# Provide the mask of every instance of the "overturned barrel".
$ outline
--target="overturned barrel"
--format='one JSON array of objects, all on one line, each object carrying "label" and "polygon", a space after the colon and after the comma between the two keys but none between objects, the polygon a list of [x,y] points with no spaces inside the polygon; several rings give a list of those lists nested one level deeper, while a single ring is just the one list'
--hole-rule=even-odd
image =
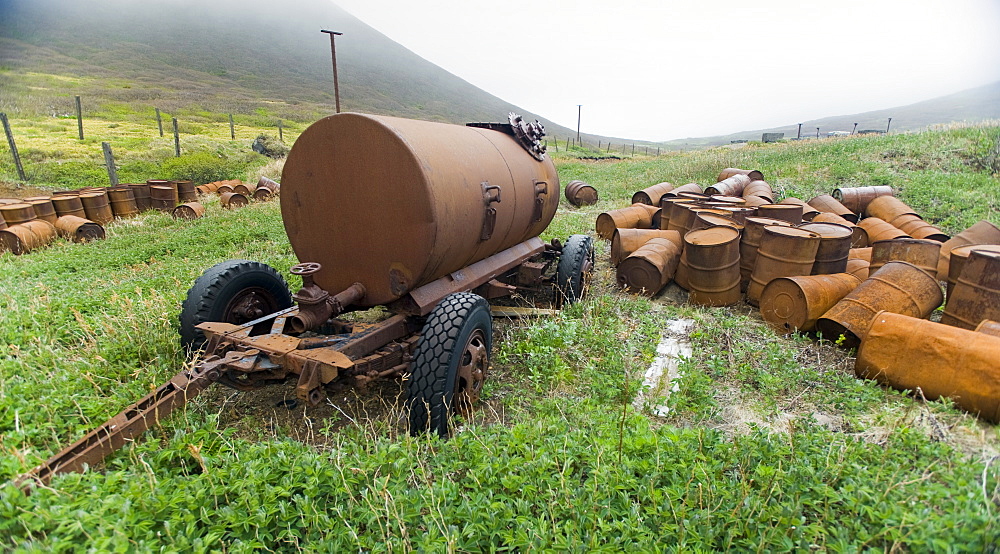
[{"label": "overturned barrel", "polygon": [[890,224],[905,232],[914,238],[932,240],[942,243],[950,239],[950,236],[946,234],[938,228],[926,222],[917,215],[909,214],[903,214],[889,221]]},{"label": "overturned barrel", "polygon": [[[261,176],[253,193],[254,199],[257,200],[264,200],[269,198],[272,196],[280,193],[280,183],[263,176]],[[595,189],[594,192],[594,200],[590,203],[595,203],[597,199],[597,194]]]},{"label": "overturned barrel", "polygon": [[908,234],[885,221],[880,218],[872,217],[866,217],[857,224],[864,229],[867,235],[870,245],[878,241],[895,239],[900,238],[912,238]]},{"label": "overturned barrel", "polygon": [[936,266],[941,243],[934,241],[909,238],[897,238],[897,239],[877,241],[871,245],[870,270],[873,273],[890,261],[905,261],[918,267],[932,275],[936,275]]},{"label": "overturned barrel", "polygon": [[655,238],[663,238],[675,243],[679,252],[683,245],[680,234],[676,231],[653,229],[616,229],[611,242],[611,262],[614,267],[620,264],[623,260],[643,246],[648,241]]},{"label": "overturned barrel", "polygon": [[1000,252],[981,250],[972,250],[964,264],[954,286],[952,295],[948,300],[940,323],[973,330],[982,320],[1000,320]]},{"label": "overturned barrel", "polygon": [[21,255],[50,244],[57,237],[56,228],[45,220],[36,219],[27,222],[11,226],[6,229],[0,230],[0,250],[6,249],[17,255]]},{"label": "overturned barrel", "polygon": [[1000,322],[996,321],[988,320],[984,320],[976,327],[975,332],[982,333],[997,337],[1000,337]]},{"label": "overturned barrel", "polygon": [[659,207],[661,199],[675,188],[673,184],[666,182],[662,182],[648,187],[633,194],[632,199],[632,204],[645,204]]},{"label": "overturned barrel", "polygon": [[[548,156],[532,153],[513,135],[491,129],[343,112],[320,120],[302,132],[289,153],[282,173],[281,213],[286,232],[298,260],[323,264],[314,277],[316,284],[333,294],[360,282],[366,289],[360,307],[390,303],[416,288],[540,235],[555,215],[561,190],[556,170]],[[653,214],[646,212],[651,227]]]},{"label": "overturned barrel", "polygon": [[951,250],[959,246],[975,244],[1000,244],[1000,229],[994,224],[986,220],[981,220],[943,243],[940,250],[937,270],[938,278],[942,280],[946,279],[949,273],[949,262]]},{"label": "overturned barrel", "polygon": [[616,279],[619,286],[624,289],[636,293],[652,296],[658,292],[674,277],[679,261],[681,249],[674,241],[666,238],[653,238],[644,243],[641,247],[631,254],[620,263],[616,270]]},{"label": "overturned barrel", "polygon": [[[565,187],[565,196],[567,200],[571,204],[578,207],[592,205],[598,201],[598,191],[592,186],[583,181],[577,180],[573,180]],[[260,182],[257,187],[261,187]]]},{"label": "overturned barrel", "polygon": [[70,240],[77,243],[88,242],[92,240],[101,240],[105,238],[105,232],[102,226],[92,221],[79,217],[71,215],[66,215],[58,218],[55,226],[59,236]]},{"label": "overturned barrel", "polygon": [[725,168],[720,173],[716,180],[720,182],[735,175],[745,175],[751,180],[762,180],[765,178],[760,170],[749,170],[738,168]]},{"label": "overturned barrel", "polygon": [[765,199],[770,203],[774,202],[775,196],[771,187],[766,181],[760,180],[753,180],[744,187],[742,196],[748,200],[749,205],[751,202],[751,197],[757,197]]},{"label": "overturned barrel", "polygon": [[861,214],[872,200],[881,196],[893,196],[893,189],[889,186],[871,186],[867,187],[842,187],[834,190],[832,196],[850,210],[857,214]]},{"label": "overturned barrel", "polygon": [[926,399],[933,400],[942,397],[952,398],[957,406],[993,423],[1000,422],[1000,350],[1000,337],[951,327],[912,317],[888,312],[880,312],[874,316],[865,333],[865,339],[858,351],[855,370],[858,377],[875,380],[897,389],[914,391],[919,388]]},{"label": "overturned barrel", "polygon": [[857,214],[856,214],[830,195],[819,195],[809,200],[808,204],[821,212],[831,213],[836,215],[853,223],[857,223],[859,219]]},{"label": "overturned barrel", "polygon": [[735,174],[710,186],[705,188],[704,192],[709,195],[734,196],[738,197],[743,195],[744,188],[753,180],[745,174]]},{"label": "overturned barrel", "polygon": [[887,222],[891,222],[898,217],[904,215],[911,215],[919,217],[919,214],[912,208],[893,196],[880,196],[870,201],[864,210],[866,217],[877,217]]},{"label": "overturned barrel", "polygon": [[602,213],[597,216],[595,227],[598,236],[607,240],[611,240],[616,229],[624,228],[641,229],[654,229],[654,216],[656,216],[656,224],[655,228],[659,228],[659,208],[643,204],[634,204],[628,207]]},{"label": "overturned barrel", "polygon": [[205,212],[205,208],[200,202],[188,202],[175,207],[172,212],[172,217],[175,219],[183,219],[190,220],[197,219],[203,216]]},{"label": "overturned barrel", "polygon": [[775,278],[764,288],[760,301],[761,317],[779,333],[788,333],[796,331],[811,331],[820,317],[861,283],[863,279],[847,273],[831,274]]}]

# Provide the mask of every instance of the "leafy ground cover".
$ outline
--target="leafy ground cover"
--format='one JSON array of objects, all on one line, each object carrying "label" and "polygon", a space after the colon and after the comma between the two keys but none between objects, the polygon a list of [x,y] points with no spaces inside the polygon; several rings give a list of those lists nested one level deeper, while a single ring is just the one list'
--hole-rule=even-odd
[{"label": "leafy ground cover", "polygon": [[[941,402],[928,402],[853,378],[851,353],[804,336],[776,337],[749,306],[707,310],[678,303],[669,295],[649,300],[615,292],[605,243],[598,243],[598,274],[588,299],[549,319],[498,321],[493,366],[481,408],[450,441],[407,437],[396,384],[336,395],[320,408],[279,409],[273,400],[293,396],[292,385],[268,387],[259,394],[212,390],[92,472],[63,476],[27,497],[8,484],[0,486],[0,542],[6,550],[160,550],[567,551],[862,550],[991,552],[1000,540],[1000,432]],[[271,201],[230,213],[211,203],[207,217],[187,222],[152,213],[108,226],[108,240],[80,246],[64,242],[26,256],[0,255],[0,482],[27,470],[166,379],[187,363],[177,342],[176,319],[185,290],[204,269],[227,258],[254,259],[279,268],[294,289],[301,283],[286,272],[295,260],[284,234],[277,203]],[[581,210],[563,202],[544,239],[591,231],[598,212],[627,204],[632,192],[660,181],[710,183],[722,167],[759,167],[779,193],[806,198],[842,185],[890,184],[927,219],[953,233],[983,217],[998,224],[999,179],[981,163],[997,145],[998,128],[962,128],[939,132],[725,148],[656,157],[593,160],[573,151],[555,154],[562,182],[581,178],[599,189],[602,202]],[[694,354],[682,364],[682,376],[665,418],[634,410],[630,404],[668,319],[694,318]],[[277,171],[258,160],[232,172]]]}]

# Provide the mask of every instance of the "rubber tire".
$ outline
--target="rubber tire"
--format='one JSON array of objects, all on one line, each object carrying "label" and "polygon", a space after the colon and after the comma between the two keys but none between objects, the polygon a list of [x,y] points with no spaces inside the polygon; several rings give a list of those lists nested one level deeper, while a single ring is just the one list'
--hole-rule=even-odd
[{"label": "rubber tire", "polygon": [[594,249],[592,236],[578,234],[570,236],[563,247],[557,268],[557,281],[558,291],[564,301],[571,304],[583,298],[585,282],[584,270],[588,262],[592,271],[594,264]]},{"label": "rubber tire", "polygon": [[292,307],[292,299],[286,281],[275,269],[263,263],[246,260],[229,260],[211,267],[200,276],[189,290],[180,314],[180,334],[182,346],[192,351],[203,347],[206,339],[202,333],[194,327],[208,321],[235,323],[243,323],[238,321],[225,321],[224,313],[229,302],[244,290],[255,287],[263,289],[268,293],[276,311]]},{"label": "rubber tire", "polygon": [[453,405],[458,366],[467,342],[477,329],[483,330],[487,354],[492,348],[492,318],[489,305],[484,298],[472,293],[463,292],[450,294],[435,307],[424,324],[421,337],[417,345],[408,386],[408,409],[411,435],[417,436],[429,430],[447,438],[449,432],[449,420]]}]

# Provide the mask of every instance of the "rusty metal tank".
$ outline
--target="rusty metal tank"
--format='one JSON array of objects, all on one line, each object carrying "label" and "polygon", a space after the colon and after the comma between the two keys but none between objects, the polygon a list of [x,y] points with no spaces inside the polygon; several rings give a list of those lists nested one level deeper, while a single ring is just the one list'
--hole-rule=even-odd
[{"label": "rusty metal tank", "polygon": [[760,301],[761,317],[779,333],[790,333],[796,331],[811,331],[820,317],[861,283],[862,279],[854,275],[845,273],[819,275],[782,277],[773,280],[764,288]]},{"label": "rusty metal tank", "polygon": [[880,312],[873,317],[857,355],[855,370],[858,377],[876,380],[899,390],[921,390],[924,397],[931,400],[941,397],[951,397],[957,406],[993,423],[1000,422],[1000,350],[1000,337],[975,332],[889,312]]},{"label": "rusty metal tank", "polygon": [[87,218],[101,225],[106,225],[114,220],[114,215],[108,199],[107,190],[88,192],[80,194],[80,199],[83,205]]},{"label": "rusty metal tank", "polygon": [[816,275],[842,273],[846,271],[849,254],[851,248],[852,232],[850,228],[839,224],[818,222],[813,221],[801,224],[797,227],[811,231],[820,235],[820,244],[817,250],[811,274]]},{"label": "rusty metal tank", "polygon": [[594,187],[580,180],[573,180],[565,187],[565,196],[570,204],[577,207],[591,205],[595,204],[598,200],[598,192]]},{"label": "rusty metal tank", "polygon": [[860,279],[864,280],[868,278],[870,274],[870,262],[867,260],[855,258],[849,258],[847,264],[846,272]]},{"label": "rusty metal tank", "polygon": [[718,226],[689,232],[684,238],[684,247],[675,280],[690,291],[689,302],[705,306],[727,306],[735,304],[740,300],[739,245],[740,232],[730,227]]},{"label": "rusty metal tank", "polygon": [[10,226],[6,229],[0,231],[0,252],[4,249],[11,251],[14,255],[21,255],[50,244],[57,236],[56,229],[52,224],[40,219],[36,219],[23,223]]},{"label": "rusty metal tank", "polygon": [[876,241],[871,245],[870,272],[874,273],[889,261],[904,261],[912,264],[922,269],[932,275],[936,275],[936,266],[941,244],[935,241],[910,238],[899,238],[890,240]]},{"label": "rusty metal tank", "polygon": [[747,217],[744,222],[744,228],[740,241],[740,258],[741,290],[745,291],[750,282],[751,274],[753,270],[764,229],[768,225],[777,225],[792,226],[788,222],[771,218]]},{"label": "rusty metal tank", "polygon": [[75,194],[67,194],[63,195],[57,195],[53,196],[52,201],[58,217],[67,215],[71,215],[82,218],[86,218],[86,214],[79,196]]},{"label": "rusty metal tank", "polygon": [[867,187],[842,187],[834,190],[832,196],[850,210],[858,214],[863,213],[868,204],[873,200],[881,196],[890,196],[894,195],[892,187],[888,186],[871,186]]},{"label": "rusty metal tank", "polygon": [[4,205],[0,205],[0,213],[6,222],[8,226],[13,226],[38,219],[37,218],[34,208],[30,203],[24,202],[19,202]]},{"label": "rusty metal tank", "polygon": [[803,206],[795,204],[779,204],[766,204],[757,207],[757,213],[759,217],[765,217],[787,221],[795,225],[801,223],[803,219]]},{"label": "rusty metal tank", "polygon": [[664,194],[669,197],[676,196],[681,196],[687,193],[702,195],[704,191],[700,185],[696,183],[689,183],[675,188]]},{"label": "rusty metal tank", "polygon": [[366,294],[356,303],[360,306],[375,306],[396,300],[411,290],[541,234],[555,215],[561,191],[555,167],[546,155],[529,152],[516,137],[499,130],[343,112],[317,121],[300,135],[288,155],[282,175],[281,213],[285,229],[298,260],[323,264],[314,278],[317,285],[333,294],[361,282]]},{"label": "rusty metal tank", "polygon": [[595,226],[598,236],[607,240],[612,239],[615,230],[622,228],[650,229],[654,228],[654,216],[657,216],[655,228],[659,228],[658,208],[644,204],[634,204],[628,207],[602,213],[597,216]]},{"label": "rusty metal tank", "polygon": [[245,207],[249,204],[249,199],[243,194],[236,192],[225,192],[220,195],[220,205],[225,208],[230,209],[235,209]]},{"label": "rusty metal tank", "polygon": [[673,184],[666,182],[662,182],[648,187],[633,194],[632,199],[633,204],[640,203],[659,207],[661,199],[675,188]]},{"label": "rusty metal tank", "polygon": [[611,265],[618,266],[623,260],[643,246],[648,241],[655,238],[663,238],[675,243],[679,252],[683,245],[680,233],[676,231],[653,229],[616,229],[611,242]]},{"label": "rusty metal tank", "polygon": [[[692,199],[680,197],[664,197],[661,201],[661,209],[660,228],[664,230],[680,230],[678,217],[682,217],[682,210],[686,210],[686,205],[698,203]],[[675,222],[671,223],[672,219]]]},{"label": "rusty metal tank", "polygon": [[746,185],[743,190],[742,196],[747,199],[749,204],[752,196],[754,196],[766,199],[769,203],[773,203],[775,198],[772,188],[766,181],[760,180],[754,180]]},{"label": "rusty metal tank", "polygon": [[1000,244],[1000,227],[986,220],[981,220],[943,243],[939,255],[937,273],[940,280],[946,279],[949,273],[949,262],[951,250],[959,246],[975,244]]},{"label": "rusty metal tank", "polygon": [[25,202],[31,204],[34,210],[37,219],[42,219],[50,223],[54,224],[58,217],[56,213],[50,196],[39,196],[37,197],[33,197],[25,198]]},{"label": "rusty metal tank", "polygon": [[982,320],[1000,320],[1000,253],[983,250],[973,250],[964,264],[953,289],[953,294],[948,300],[940,323],[973,330]]},{"label": "rusty metal tank", "polygon": [[203,216],[205,212],[205,208],[200,202],[186,202],[175,207],[172,212],[172,217],[175,219],[183,219],[190,220],[197,219]]},{"label": "rusty metal tank", "polygon": [[705,188],[704,192],[709,195],[734,196],[742,196],[745,188],[753,179],[744,174],[734,174],[710,186]]},{"label": "rusty metal tank", "polygon": [[896,218],[902,215],[909,215],[920,216],[915,210],[900,200],[893,196],[881,196],[875,198],[867,204],[864,210],[866,217],[877,217],[887,222],[891,222]]},{"label": "rusty metal tank", "polygon": [[107,193],[114,216],[120,218],[132,217],[138,214],[139,211],[135,201],[134,192],[132,188],[128,186],[119,186],[110,188]]},{"label": "rusty metal tank", "polygon": [[151,204],[149,186],[147,183],[134,183],[127,185],[132,189],[136,207],[139,212],[143,212],[151,209]]},{"label": "rusty metal tank", "polygon": [[849,209],[830,195],[819,195],[809,200],[808,204],[821,212],[825,212],[835,214],[853,223],[858,223],[858,215]]}]

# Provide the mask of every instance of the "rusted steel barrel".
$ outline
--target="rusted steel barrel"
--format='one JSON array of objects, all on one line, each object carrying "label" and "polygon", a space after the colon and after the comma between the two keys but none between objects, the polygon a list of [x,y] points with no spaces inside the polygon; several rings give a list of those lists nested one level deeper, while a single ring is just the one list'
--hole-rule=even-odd
[{"label": "rusted steel barrel", "polygon": [[978,222],[942,244],[938,262],[938,277],[945,280],[949,272],[949,259],[951,250],[959,246],[975,244],[1000,244],[1000,228],[986,220],[982,220]]},{"label": "rusted steel barrel", "polygon": [[739,196],[711,195],[708,200],[708,203],[715,204],[719,206],[740,207],[746,205],[746,200]]},{"label": "rusted steel barrel", "polygon": [[685,204],[684,209],[675,220],[670,223],[680,233],[682,237],[695,228],[697,218],[700,213],[711,213],[717,215],[726,215],[725,211],[712,208],[702,207],[696,204]]},{"label": "rusted steel barrel", "polygon": [[809,200],[808,204],[821,212],[825,212],[834,214],[853,223],[857,223],[859,219],[857,214],[853,212],[830,195],[819,195]]},{"label": "rusted steel barrel", "polygon": [[178,202],[184,203],[189,202],[193,202],[197,200],[197,194],[194,183],[189,180],[175,180],[178,194]]},{"label": "rusted steel barrel", "polygon": [[249,201],[247,197],[239,193],[234,192],[220,193],[220,205],[225,208],[230,209],[235,209],[244,207],[248,205]]},{"label": "rusted steel barrel", "polygon": [[632,199],[632,204],[645,204],[655,206],[659,206],[662,197],[675,188],[673,184],[666,182],[662,182],[648,187],[633,194]]},{"label": "rusted steel barrel", "polygon": [[889,222],[902,215],[909,215],[920,216],[915,210],[893,196],[880,196],[869,202],[864,211],[866,217],[876,217]]},{"label": "rusted steel barrel", "polygon": [[953,289],[953,293],[948,299],[940,322],[949,325],[973,330],[983,320],[1000,320],[1000,253],[983,250],[973,250],[964,264]]},{"label": "rusted steel barrel", "polygon": [[12,226],[29,222],[37,219],[34,207],[29,203],[23,202],[0,205],[0,213],[8,226]]},{"label": "rusted steel barrel", "polygon": [[852,248],[863,248],[869,245],[867,232],[862,228],[856,225],[850,221],[836,214],[828,212],[820,212],[813,217],[812,222],[819,223],[830,223],[844,226],[850,228],[852,232],[851,244]]},{"label": "rusted steel barrel", "polygon": [[77,243],[86,242],[93,240],[101,240],[105,238],[105,233],[104,228],[100,225],[87,219],[71,215],[58,217],[55,227],[59,235],[72,241]]},{"label": "rusted steel barrel", "polygon": [[602,213],[597,216],[595,227],[599,237],[609,240],[613,237],[614,231],[621,228],[652,229],[654,212],[659,210],[644,204],[634,204],[631,206]]},{"label": "rusted steel barrel", "polygon": [[0,250],[7,249],[15,255],[21,255],[45,246],[52,242],[57,236],[55,227],[44,220],[37,219],[10,226],[6,229],[0,230]]},{"label": "rusted steel barrel", "polygon": [[792,226],[787,222],[770,218],[752,217],[746,217],[744,224],[744,229],[740,241],[740,258],[741,290],[745,291],[749,284],[761,239],[766,225],[777,225]]},{"label": "rusted steel barrel", "polygon": [[750,178],[750,180],[763,180],[764,178],[763,174],[758,170],[748,170],[737,168],[726,168],[722,170],[716,180],[722,182],[726,179],[735,175],[744,175]]},{"label": "rusted steel barrel", "polygon": [[764,288],[773,278],[809,275],[815,262],[816,253],[820,243],[820,235],[807,230],[777,225],[765,226],[747,290],[747,302],[757,307]]},{"label": "rusted steel barrel", "polygon": [[751,201],[751,197],[756,196],[762,198],[767,199],[769,203],[773,203],[775,198],[772,188],[768,183],[762,180],[753,180],[744,187],[742,196],[747,199],[749,204]]},{"label": "rusted steel barrel", "polygon": [[862,280],[864,280],[868,278],[870,274],[870,262],[863,259],[853,258],[849,258],[847,264],[846,272],[857,277]]},{"label": "rusted steel barrel", "polygon": [[871,379],[900,390],[920,390],[925,398],[932,400],[942,397],[952,398],[957,406],[992,423],[1000,423],[1000,349],[1000,337],[947,326],[890,312],[880,312],[873,317],[857,356],[855,371],[858,377]]},{"label": "rusted steel barrel", "polygon": [[926,222],[917,215],[911,214],[902,214],[889,221],[890,224],[915,238],[931,240],[942,243],[951,238],[936,227]]},{"label": "rusted steel barrel", "polygon": [[734,196],[742,196],[745,188],[753,179],[744,174],[735,174],[705,188],[704,192],[709,195]]},{"label": "rusted steel barrel", "polygon": [[57,195],[52,198],[53,205],[58,216],[72,215],[78,217],[85,218],[86,214],[79,195]]},{"label": "rusted steel barrel", "polygon": [[894,194],[891,186],[871,186],[869,187],[853,187],[849,188],[843,187],[834,190],[832,196],[850,210],[857,214],[863,213],[868,204],[876,198],[883,196],[891,196]]},{"label": "rusted steel barrel", "polygon": [[1000,322],[996,321],[988,320],[984,320],[976,327],[975,332],[982,333],[997,337],[1000,337]]},{"label": "rusted steel barrel", "polygon": [[114,215],[108,200],[108,196],[106,191],[90,192],[81,194],[80,199],[88,219],[93,221],[102,225],[106,225],[114,220]]},{"label": "rusted steel barrel", "polygon": [[754,195],[749,196],[745,196],[746,206],[751,207],[755,209],[763,205],[768,205],[772,203],[770,199]]},{"label": "rusted steel barrel", "polygon": [[679,196],[685,193],[690,193],[703,194],[703,189],[698,183],[689,183],[676,187],[668,192],[666,192],[664,196],[669,197]]},{"label": "rusted steel barrel", "polygon": [[756,208],[744,207],[722,207],[718,208],[731,213],[731,217],[741,226],[745,226],[745,222],[748,217],[752,217],[756,215]]},{"label": "rusted steel barrel", "polygon": [[54,224],[58,217],[56,213],[50,196],[37,196],[35,197],[29,197],[24,199],[25,203],[31,204],[35,213],[36,219],[41,219],[53,224]]},{"label": "rusted steel barrel", "polygon": [[662,238],[673,241],[680,251],[682,245],[680,233],[675,231],[652,229],[616,229],[613,235],[611,243],[611,264],[616,266],[627,257],[637,250],[645,243],[654,238]]},{"label": "rusted steel barrel", "polygon": [[690,292],[689,301],[702,306],[727,306],[735,304],[740,301],[739,248],[739,231],[730,227],[712,227],[689,232],[684,238],[684,247],[675,280],[682,284],[677,277],[683,273],[687,288]]},{"label": "rusted steel barrel", "polygon": [[[591,205],[595,204],[598,200],[598,192],[594,187],[580,180],[573,180],[565,187],[565,196],[569,203],[577,207]],[[262,187],[261,183],[258,183],[258,188]]]},{"label": "rusted steel barrel", "polygon": [[666,238],[652,238],[622,261],[616,268],[616,279],[619,286],[632,292],[653,296],[657,293],[674,277],[679,261],[681,249],[674,241]]},{"label": "rusted steel barrel", "polygon": [[23,203],[23,199],[7,198],[0,198],[0,206],[12,204],[16,204]]},{"label": "rusted steel barrel", "polygon": [[108,190],[108,196],[113,215],[120,218],[133,217],[139,213],[135,200],[132,188],[127,186],[115,187]]},{"label": "rusted steel barrel", "polygon": [[151,208],[163,212],[172,212],[173,208],[177,205],[176,192],[171,187],[164,185],[149,185],[150,203]]},{"label": "rusted steel barrel", "polygon": [[[280,193],[280,183],[263,176],[258,180],[257,187],[253,193],[255,200],[264,200]],[[583,184],[593,190],[593,199],[586,206],[597,202],[597,191],[585,183]],[[590,194],[581,188],[580,195],[582,193],[585,200],[589,200]]]},{"label": "rusted steel barrel", "polygon": [[[561,190],[556,169],[547,155],[536,160],[516,138],[498,130],[353,113],[340,113],[315,122],[299,136],[287,157],[282,176],[281,211],[287,235],[299,261],[322,263],[322,269],[314,277],[316,284],[333,294],[361,282],[366,291],[358,306],[373,306],[393,301],[413,289],[538,236],[555,216]],[[384,222],[393,222],[389,231]],[[403,201],[387,202],[392,197]]]},{"label": "rusted steel barrel", "polygon": [[1000,252],[1000,245],[967,245],[952,249],[950,256],[949,272],[947,276],[947,281],[946,298],[950,299],[953,293],[954,287],[969,256],[973,250],[981,250],[993,252]]},{"label": "rusted steel barrel", "polygon": [[939,254],[940,244],[934,241],[906,238],[878,241],[872,243],[870,262],[870,272],[874,273],[889,261],[904,261],[912,264],[922,269],[932,275],[936,275],[936,266]]},{"label": "rusted steel barrel", "polygon": [[861,283],[862,279],[847,273],[786,277],[775,278],[765,287],[761,295],[760,306],[762,318],[779,333],[788,333],[796,331],[812,331],[820,317]]},{"label": "rusted steel barrel", "polygon": [[814,217],[820,213],[820,211],[802,200],[794,197],[788,197],[777,203],[780,204],[797,205],[802,207],[802,213],[801,217],[802,221],[811,221]]},{"label": "rusted steel barrel", "polygon": [[150,195],[149,186],[147,183],[136,183],[127,185],[132,189],[136,207],[139,212],[143,212],[148,210],[152,207]]},{"label": "rusted steel barrel", "polygon": [[203,216],[205,212],[205,208],[200,202],[189,202],[176,206],[172,212],[173,219],[185,219],[190,220],[199,218]]},{"label": "rusted steel barrel", "polygon": [[846,271],[848,258],[851,247],[852,233],[850,228],[845,226],[831,223],[813,222],[799,224],[800,228],[816,233],[821,236],[811,274],[816,275],[842,273]]},{"label": "rusted steel barrel", "polygon": [[815,327],[829,340],[836,340],[843,334],[846,346],[855,347],[862,341],[870,323],[877,313],[883,310],[926,319],[942,302],[943,296],[936,278],[919,268],[906,262],[893,261],[884,265],[878,272],[874,272],[854,290],[819,318]]},{"label": "rusted steel barrel", "polygon": [[0,230],[8,228],[7,227],[6,221],[3,218],[2,213],[0,213]]},{"label": "rusted steel barrel", "polygon": [[[680,197],[664,197],[661,201],[661,209],[660,228],[664,230],[680,230],[676,223],[672,228],[670,222],[672,218],[676,218],[681,216],[681,210],[686,210],[685,205],[696,204],[696,200]],[[679,207],[677,204],[681,204]]]},{"label": "rusted steel barrel", "polygon": [[867,247],[863,248],[853,248],[849,251],[848,255],[848,259],[861,259],[865,261],[870,263],[872,258],[872,247]]},{"label": "rusted steel barrel", "polygon": [[802,222],[802,216],[803,210],[802,206],[793,204],[766,204],[757,207],[757,213],[759,217],[766,217],[786,221],[793,224],[798,224]]},{"label": "rusted steel barrel", "polygon": [[[728,226],[742,232],[744,226],[727,214],[718,213],[717,211],[710,212],[706,210],[697,210],[691,230],[697,230],[717,226]],[[719,210],[718,211],[723,212],[726,210]]]},{"label": "rusted steel barrel", "polygon": [[881,219],[874,217],[868,217],[861,220],[858,225],[866,231],[870,245],[878,241],[900,238],[912,238],[909,235]]},{"label": "rusted steel barrel", "polygon": [[675,196],[684,198],[693,199],[700,203],[708,200],[709,196],[705,194],[692,191],[684,191],[679,193]]},{"label": "rusted steel barrel", "polygon": [[241,183],[233,186],[233,192],[244,196],[248,198],[252,197],[252,192],[248,185],[244,183]]}]

